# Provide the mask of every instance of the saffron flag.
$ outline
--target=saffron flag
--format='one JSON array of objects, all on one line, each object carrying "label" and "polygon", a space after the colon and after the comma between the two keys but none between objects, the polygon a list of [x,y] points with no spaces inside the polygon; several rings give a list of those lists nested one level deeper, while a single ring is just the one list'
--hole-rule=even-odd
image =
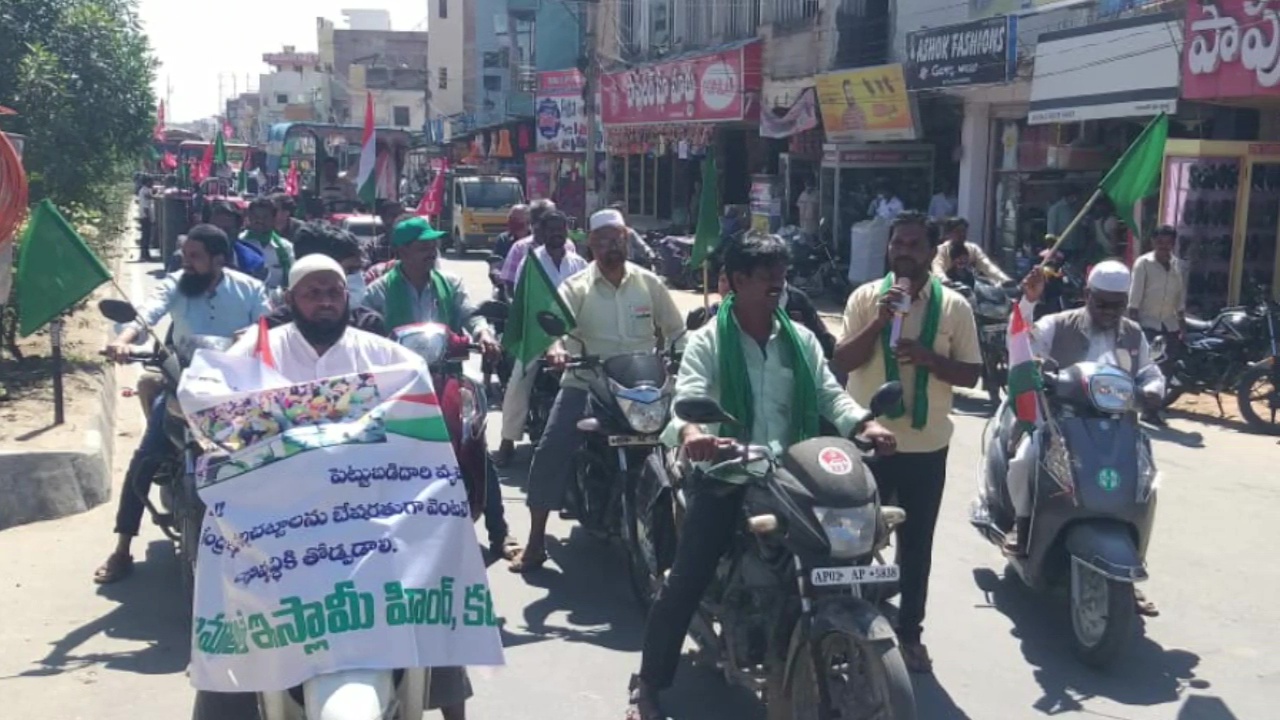
[{"label": "saffron flag", "polygon": [[1007,338],[1009,364],[1008,393],[1018,424],[1026,429],[1033,429],[1039,425],[1041,420],[1038,394],[1044,385],[1033,356],[1030,336],[1031,328],[1024,318],[1019,305],[1014,303]]},{"label": "saffron flag", "polygon": [[275,369],[276,365],[269,339],[269,328],[266,316],[261,316],[258,322],[258,334],[255,355],[265,365],[270,368]]},{"label": "saffron flag", "polygon": [[356,186],[358,198],[371,208],[377,199],[376,174],[376,133],[374,125],[374,107],[371,93],[367,92],[366,97],[366,105],[364,125]]}]

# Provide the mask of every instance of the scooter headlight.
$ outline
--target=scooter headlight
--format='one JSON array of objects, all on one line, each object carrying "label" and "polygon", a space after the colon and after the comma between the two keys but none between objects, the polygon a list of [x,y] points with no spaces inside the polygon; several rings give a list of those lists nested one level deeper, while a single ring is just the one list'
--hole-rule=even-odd
[{"label": "scooter headlight", "polygon": [[878,508],[875,503],[869,503],[859,507],[833,509],[835,508],[815,507],[814,512],[826,534],[831,550],[831,556],[836,559],[851,559],[861,557],[871,553],[874,548],[878,516]]}]

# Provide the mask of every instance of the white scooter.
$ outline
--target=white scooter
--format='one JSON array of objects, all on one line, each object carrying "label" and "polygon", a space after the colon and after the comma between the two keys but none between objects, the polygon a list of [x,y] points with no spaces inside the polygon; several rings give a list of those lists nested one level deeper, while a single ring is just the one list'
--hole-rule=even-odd
[{"label": "white scooter", "polygon": [[404,670],[351,670],[317,676],[288,691],[238,694],[198,693],[192,720],[420,720],[425,710],[425,701],[430,685],[430,669]]}]

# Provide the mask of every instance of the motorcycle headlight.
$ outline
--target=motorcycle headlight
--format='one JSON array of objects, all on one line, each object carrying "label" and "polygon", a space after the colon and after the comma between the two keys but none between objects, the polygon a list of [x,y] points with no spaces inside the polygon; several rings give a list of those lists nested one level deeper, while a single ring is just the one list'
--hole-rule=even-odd
[{"label": "motorcycle headlight", "polygon": [[1089,378],[1089,392],[1090,400],[1099,412],[1120,414],[1130,411],[1134,404],[1134,387],[1132,379],[1118,370],[1115,374],[1099,372]]},{"label": "motorcycle headlight", "polygon": [[860,507],[835,509],[815,506],[814,512],[826,534],[831,550],[832,557],[838,559],[852,559],[870,554],[874,547],[878,516],[878,509],[875,503],[869,503]]},{"label": "motorcycle headlight", "polygon": [[668,403],[662,402],[664,394],[661,389],[652,387],[626,388],[610,379],[611,388],[628,423],[637,433],[652,434],[661,431],[667,420]]}]

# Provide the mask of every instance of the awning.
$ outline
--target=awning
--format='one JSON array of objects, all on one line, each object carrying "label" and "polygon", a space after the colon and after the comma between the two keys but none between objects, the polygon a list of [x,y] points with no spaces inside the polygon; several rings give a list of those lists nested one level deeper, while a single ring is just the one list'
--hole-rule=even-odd
[{"label": "awning", "polygon": [[1030,125],[1114,118],[1152,116],[1162,112],[1175,113],[1179,93],[1179,72],[1182,29],[1180,20],[1173,13],[1158,13],[1041,34],[1037,46],[1028,119]]}]

